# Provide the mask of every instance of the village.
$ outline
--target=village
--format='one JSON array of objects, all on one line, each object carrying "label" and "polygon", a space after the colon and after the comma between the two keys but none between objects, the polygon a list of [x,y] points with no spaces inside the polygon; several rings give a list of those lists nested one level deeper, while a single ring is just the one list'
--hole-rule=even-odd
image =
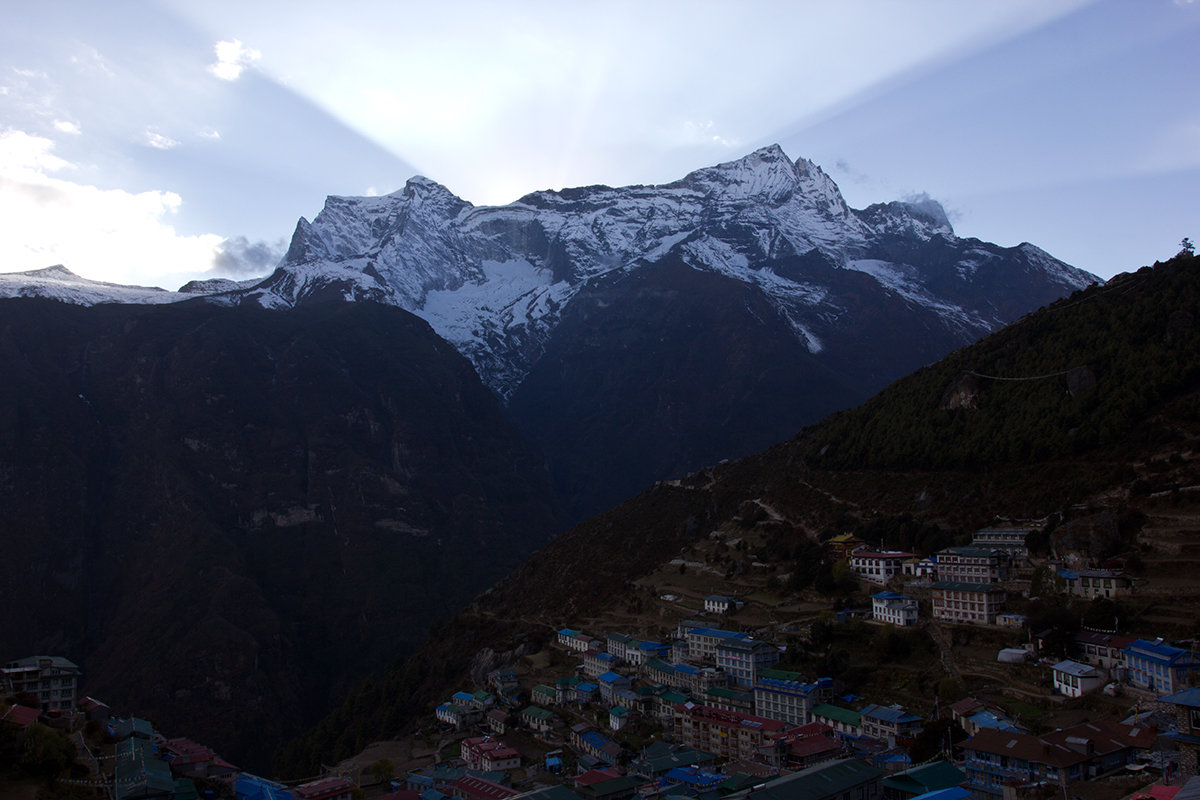
[{"label": "village", "polygon": [[[1120,570],[1032,560],[1026,542],[1033,528],[1014,526],[979,529],[967,544],[927,554],[882,550],[850,533],[825,540],[825,557],[846,569],[865,605],[834,608],[752,591],[753,580],[721,584],[745,589],[737,594],[702,593],[736,569],[718,554],[748,551],[741,540],[714,533],[706,547],[682,555],[636,585],[623,630],[590,628],[593,622],[537,632],[545,646],[446,697],[406,742],[381,743],[309,780],[286,784],[242,772],[203,744],[159,734],[146,719],[112,717],[104,703],[79,694],[80,669],[66,658],[37,656],[4,665],[0,720],[11,748],[37,724],[57,727],[78,742],[76,765],[56,785],[115,800],[222,796],[246,800],[331,800],[383,796],[391,800],[621,800],[675,796],[711,800],[837,800],[1061,797],[1189,799],[1199,797],[1200,663],[1192,641],[1167,641],[1149,632],[1081,627],[1065,638],[1053,628],[1033,630],[1028,612],[1032,586],[1081,602],[1120,601],[1146,591],[1147,579]],[[872,681],[854,681],[851,657],[830,658],[840,638],[849,654],[864,646]],[[923,637],[930,649],[909,654],[912,640],[894,637]],[[779,586],[779,575],[763,576],[759,586]],[[760,563],[748,552],[739,565]],[[828,675],[805,670],[830,666]]]}]

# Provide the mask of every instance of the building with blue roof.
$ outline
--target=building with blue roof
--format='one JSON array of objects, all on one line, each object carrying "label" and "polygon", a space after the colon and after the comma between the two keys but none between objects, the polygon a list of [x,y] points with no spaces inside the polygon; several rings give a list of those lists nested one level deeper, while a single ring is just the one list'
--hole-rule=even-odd
[{"label": "building with blue roof", "polygon": [[736,639],[749,639],[749,634],[718,629],[698,627],[689,629],[685,636],[688,646],[688,654],[689,658],[700,660],[714,660],[716,648],[720,643]]},{"label": "building with blue roof", "polygon": [[831,678],[824,678],[808,683],[797,673],[774,669],[760,671],[753,688],[754,698],[754,713],[759,716],[790,723],[798,726],[810,722],[811,708],[832,698],[833,691]]},{"label": "building with blue roof", "polygon": [[294,800],[293,796],[284,785],[276,782],[247,773],[241,773],[238,777],[235,784],[235,792],[236,800]]},{"label": "building with blue roof", "polygon": [[1131,686],[1153,692],[1171,693],[1179,691],[1187,686],[1189,673],[1200,671],[1200,662],[1194,653],[1164,643],[1160,640],[1154,642],[1138,639],[1127,646],[1124,650],[1128,672],[1127,679]]},{"label": "building with blue roof", "polygon": [[910,713],[898,705],[889,707],[872,704],[859,711],[863,735],[886,741],[890,747],[894,747],[898,739],[915,737],[923,727],[924,718]]},{"label": "building with blue roof", "polygon": [[1197,776],[1200,757],[1200,688],[1190,688],[1159,698],[1159,703],[1170,705],[1175,717],[1176,729],[1174,733],[1160,735],[1160,738],[1175,742],[1178,746],[1180,757],[1180,776]]}]

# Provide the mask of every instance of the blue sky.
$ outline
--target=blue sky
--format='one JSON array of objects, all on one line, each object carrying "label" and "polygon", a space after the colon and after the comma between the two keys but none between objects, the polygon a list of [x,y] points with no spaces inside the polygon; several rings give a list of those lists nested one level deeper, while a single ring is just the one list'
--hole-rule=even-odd
[{"label": "blue sky", "polygon": [[838,182],[852,207],[928,193],[947,207],[958,233],[1012,246],[1029,240],[1061,259],[1105,277],[1175,254],[1184,235],[1200,239],[1200,3],[1195,0],[869,0],[748,2],[344,2],[43,2],[9,5],[0,44],[0,272],[34,269],[58,263],[94,279],[174,288],[192,277],[261,275],[275,264],[300,216],[314,217],[328,194],[387,194],[422,173],[477,205],[507,203],[532,190],[589,184],[663,183],[771,143],[818,163]]}]

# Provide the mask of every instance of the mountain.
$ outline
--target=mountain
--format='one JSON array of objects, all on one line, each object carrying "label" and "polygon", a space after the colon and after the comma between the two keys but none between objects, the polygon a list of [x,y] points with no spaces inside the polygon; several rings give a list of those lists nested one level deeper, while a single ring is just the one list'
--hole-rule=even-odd
[{"label": "mountain", "polygon": [[[823,595],[811,588],[813,574],[831,569],[818,542],[849,531],[898,549],[912,549],[920,536],[943,542],[1004,520],[1039,520],[1054,532],[1110,528],[1115,535],[1093,559],[1110,559],[1148,580],[1131,600],[1121,624],[1144,634],[1194,636],[1200,596],[1194,577],[1200,566],[1200,424],[1200,259],[1184,255],[1073,294],[900,380],[858,407],[838,413],[759,453],[658,484],[565,532],[439,631],[414,658],[395,664],[386,680],[366,688],[287,750],[280,766],[299,775],[315,759],[336,760],[353,754],[355,745],[394,734],[406,723],[429,713],[431,704],[480,678],[480,667],[514,663],[568,625],[598,632],[627,629],[656,639],[704,595],[737,593],[770,609],[779,629],[800,624],[796,604],[845,602],[842,589]],[[661,596],[664,591],[692,598],[682,606]],[[878,662],[858,668],[858,676],[880,673]],[[992,674],[980,674],[977,681],[995,683]]]},{"label": "mountain", "polygon": [[860,402],[895,379],[1058,297],[1097,280],[1026,243],[1010,249],[956,236],[942,206],[930,200],[849,209],[835,183],[815,165],[772,146],[662,186],[591,187],[535,192],[505,207],[475,207],[426,178],[415,178],[394,195],[364,198],[330,197],[313,223],[300,219],[287,254],[274,274],[251,289],[225,296],[225,300],[282,309],[333,298],[391,303],[417,314],[472,361],[483,381],[507,402],[512,417],[547,454],[568,507],[576,519],[611,505],[651,482],[761,449],[835,410]]},{"label": "mountain", "polygon": [[466,361],[411,313],[373,303],[310,305],[286,314],[200,302],[84,307],[34,299],[0,301],[0,500],[5,558],[0,565],[0,653],[67,653],[83,667],[88,693],[212,745],[244,768],[264,768],[277,745],[312,721],[351,686],[421,642],[433,622],[460,607],[547,541],[561,525],[543,459],[530,449]]}]

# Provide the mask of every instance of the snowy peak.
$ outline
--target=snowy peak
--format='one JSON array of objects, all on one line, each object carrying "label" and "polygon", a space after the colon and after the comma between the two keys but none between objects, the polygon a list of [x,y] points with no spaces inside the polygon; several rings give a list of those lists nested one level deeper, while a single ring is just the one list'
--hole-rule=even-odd
[{"label": "snowy peak", "polygon": [[796,167],[778,145],[772,145],[755,151],[737,160],[694,171],[677,183],[668,186],[684,186],[703,193],[707,200],[735,204],[753,202],[777,205],[791,198],[799,186],[799,175]]}]

